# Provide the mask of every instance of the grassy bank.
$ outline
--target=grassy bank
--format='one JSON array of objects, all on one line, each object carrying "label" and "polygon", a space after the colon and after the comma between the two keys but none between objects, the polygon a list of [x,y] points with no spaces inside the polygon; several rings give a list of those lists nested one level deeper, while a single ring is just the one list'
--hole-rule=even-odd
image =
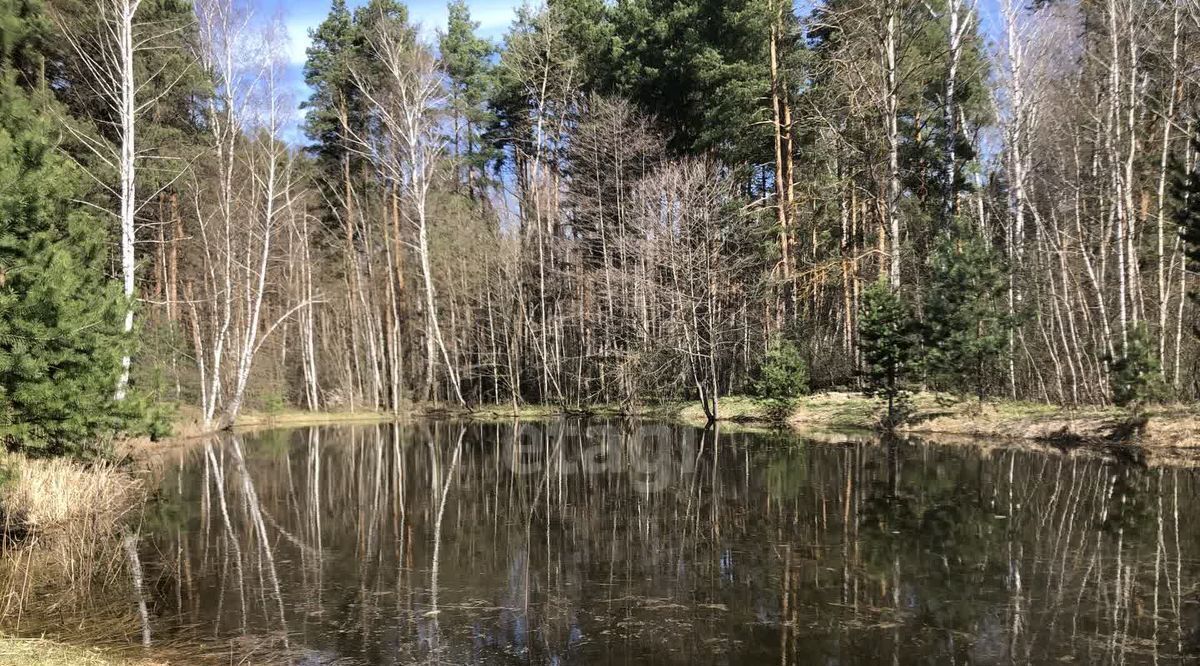
[{"label": "grassy bank", "polygon": [[[239,414],[234,424],[234,430],[254,430],[268,428],[281,428],[344,423],[373,423],[393,421],[418,413],[418,409],[406,410],[404,414],[398,415],[390,412],[366,410],[348,411],[311,411],[290,408],[276,411],[244,410]],[[203,422],[199,410],[193,406],[175,406],[171,427],[172,433],[171,439],[185,439],[212,434],[211,426],[206,426]]]},{"label": "grassy bank", "polygon": [[[1066,407],[1021,401],[965,399],[945,394],[923,393],[910,397],[911,417],[897,431],[915,435],[942,435],[963,438],[999,438],[1068,444],[1138,444],[1149,448],[1200,449],[1200,408],[1195,405],[1168,405],[1152,407],[1144,412],[1145,421],[1133,427],[1130,414],[1120,408],[1099,406]],[[539,419],[565,415],[588,415],[600,417],[633,416],[671,420],[698,426],[707,422],[699,402],[679,402],[636,406],[604,404],[573,408],[541,404],[492,404],[466,409],[451,405],[412,404],[400,415],[389,412],[359,411],[310,412],[292,409],[274,412],[246,411],[238,419],[233,430],[242,431],[322,425],[384,423],[426,416],[461,418],[484,422],[504,422],[516,419]],[[881,401],[852,392],[825,392],[798,398],[783,420],[769,402],[749,396],[724,396],[720,402],[720,421],[743,428],[777,428],[784,425],[799,431],[868,431],[876,429],[885,410]],[[127,442],[121,451],[143,460],[147,455],[185,445],[192,439],[208,434],[194,409],[178,409],[173,438],[154,445],[144,441]]]},{"label": "grassy bank", "polygon": [[[994,400],[983,402],[940,394],[918,394],[911,399],[912,416],[898,431],[918,435],[949,435],[963,437],[998,438],[1089,444],[1135,444],[1153,448],[1200,449],[1200,412],[1195,405],[1166,405],[1149,408],[1144,412],[1145,423],[1137,423],[1128,412],[1118,408],[1091,406],[1071,408],[1029,402]],[[796,401],[785,422],[794,429],[854,430],[875,429],[885,412],[882,403],[855,393],[829,392],[804,397]],[[755,398],[731,396],[720,402],[721,420],[743,423],[766,423],[772,421],[768,404]],[[676,416],[684,422],[702,425],[706,419],[699,404],[682,407]]]},{"label": "grassy bank", "polygon": [[149,666],[168,663],[149,660],[124,658],[99,649],[78,647],[40,638],[23,638],[0,636],[0,666],[35,666],[42,665],[65,666]]},{"label": "grassy bank", "polygon": [[[1200,410],[1194,405],[1166,405],[1151,407],[1144,412],[1145,422],[1131,430],[1131,415],[1122,408],[1099,406],[1064,407],[1023,401],[966,399],[946,394],[921,393],[910,398],[912,414],[900,432],[918,435],[942,435],[1068,443],[1121,443],[1163,448],[1200,448]],[[289,411],[273,414],[249,412],[238,419],[236,429],[353,423],[385,422],[423,415],[451,416],[486,422],[547,418],[567,414],[583,414],[602,417],[630,415],[646,418],[663,418],[703,427],[707,419],[699,402],[681,402],[636,406],[600,404],[574,410],[545,404],[485,405],[468,410],[450,406],[413,405],[403,416],[376,412],[311,412]],[[825,392],[798,398],[782,423],[768,401],[746,396],[726,396],[720,400],[720,420],[743,427],[754,427],[786,425],[797,430],[859,431],[876,429],[885,411],[881,401],[852,392]]]}]

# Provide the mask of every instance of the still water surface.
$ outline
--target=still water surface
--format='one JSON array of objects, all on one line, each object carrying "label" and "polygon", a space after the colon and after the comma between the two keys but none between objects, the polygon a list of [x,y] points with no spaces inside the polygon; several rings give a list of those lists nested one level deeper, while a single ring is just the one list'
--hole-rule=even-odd
[{"label": "still water surface", "polygon": [[820,664],[1198,663],[1200,649],[1200,476],[1189,470],[1140,469],[1081,455],[901,442],[891,445],[849,436],[818,442],[787,435],[733,433],[657,423],[568,420],[514,425],[430,421],[413,424],[302,429],[218,439],[181,453],[170,464],[139,548],[148,583],[151,633],[155,641],[204,640],[233,663],[372,664]]}]

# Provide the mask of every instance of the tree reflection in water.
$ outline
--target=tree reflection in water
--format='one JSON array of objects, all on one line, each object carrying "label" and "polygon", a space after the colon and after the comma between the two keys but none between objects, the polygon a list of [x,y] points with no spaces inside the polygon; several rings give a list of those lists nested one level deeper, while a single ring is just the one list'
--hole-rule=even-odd
[{"label": "tree reflection in water", "polygon": [[303,429],[213,440],[177,456],[139,548],[148,573],[155,636],[211,641],[214,652],[244,660],[380,664],[435,663],[1053,663],[1186,663],[1198,654],[1200,525],[1196,520],[1197,474],[1188,470],[1131,468],[1086,455],[842,438],[825,444],[781,435],[732,433],[653,423],[570,420],[546,423],[488,424],[427,421],[408,425]]}]

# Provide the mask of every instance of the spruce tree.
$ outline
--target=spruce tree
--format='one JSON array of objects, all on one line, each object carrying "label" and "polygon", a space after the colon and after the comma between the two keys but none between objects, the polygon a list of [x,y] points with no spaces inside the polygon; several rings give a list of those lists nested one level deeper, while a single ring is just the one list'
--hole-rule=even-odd
[{"label": "spruce tree", "polygon": [[864,291],[859,323],[859,347],[864,363],[864,395],[881,396],[887,400],[888,413],[885,425],[890,429],[903,420],[904,404],[908,386],[917,358],[918,340],[915,321],[910,307],[902,295],[890,288],[886,280],[881,279]]},{"label": "spruce tree", "polygon": [[1113,402],[1120,407],[1127,407],[1137,413],[1147,404],[1162,400],[1167,394],[1153,340],[1144,322],[1139,322],[1129,333],[1128,340],[1123,346],[1119,357],[1112,360],[1110,380]]},{"label": "spruce tree", "polygon": [[925,367],[927,378],[933,385],[961,393],[973,392],[982,401],[991,386],[990,379],[999,375],[1001,362],[1008,347],[1008,335],[1013,325],[1004,302],[1007,286],[1004,260],[975,233],[961,225],[949,233],[942,234],[929,258],[930,282],[925,293],[922,331],[925,348]]},{"label": "spruce tree", "polygon": [[94,454],[117,433],[135,428],[139,407],[137,400],[114,401],[114,391],[127,341],[121,327],[126,306],[119,283],[106,277],[107,246],[102,224],[77,201],[85,197],[87,181],[79,167],[56,150],[54,120],[45,110],[53,103],[42,94],[22,91],[6,61],[0,80],[0,438],[7,446],[40,449],[50,453]]}]

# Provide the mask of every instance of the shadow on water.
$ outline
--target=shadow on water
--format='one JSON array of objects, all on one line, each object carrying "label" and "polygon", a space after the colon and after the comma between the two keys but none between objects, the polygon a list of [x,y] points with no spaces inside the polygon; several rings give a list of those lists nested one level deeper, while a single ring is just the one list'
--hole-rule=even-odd
[{"label": "shadow on water", "polygon": [[1200,648],[1200,534],[1197,475],[1189,470],[1148,469],[1091,458],[1009,449],[982,450],[903,441],[820,444],[770,434],[730,433],[657,423],[573,419],[517,425],[423,422],[413,425],[317,428],[221,438],[179,454],[164,476],[159,502],[148,511],[139,550],[154,640],[203,642],[228,661],[354,664],[471,663],[845,664],[908,663],[1193,663]]}]

